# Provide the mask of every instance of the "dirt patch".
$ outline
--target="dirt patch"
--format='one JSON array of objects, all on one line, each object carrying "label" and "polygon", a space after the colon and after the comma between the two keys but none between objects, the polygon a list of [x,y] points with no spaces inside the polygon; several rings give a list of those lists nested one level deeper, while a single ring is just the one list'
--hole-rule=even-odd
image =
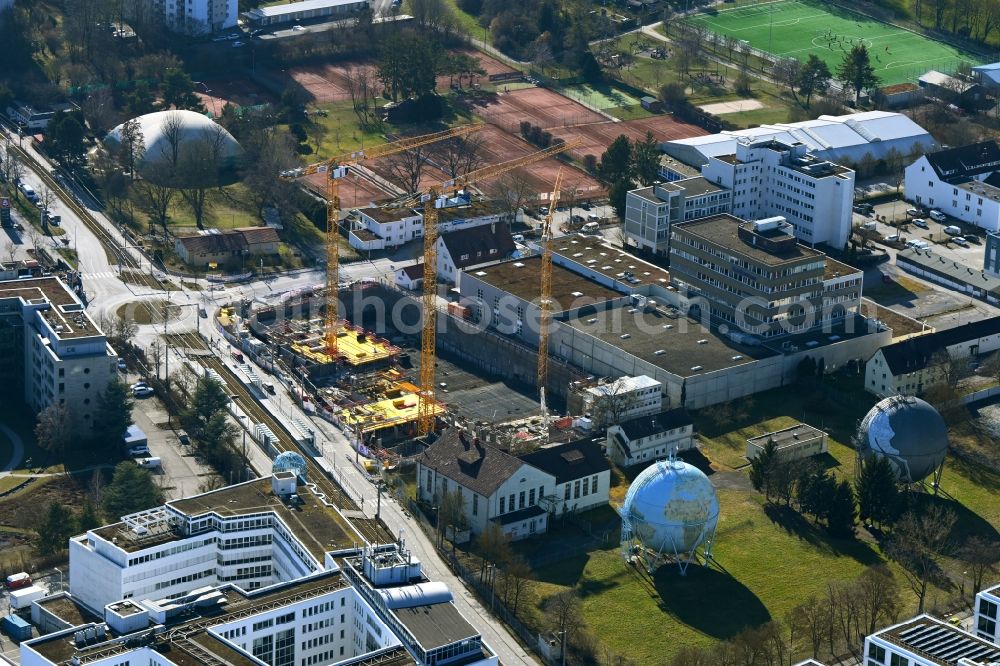
[{"label": "dirt patch", "polygon": [[0,525],[19,529],[32,530],[41,523],[50,504],[54,502],[70,507],[81,507],[88,496],[85,485],[78,484],[72,477],[55,477],[43,483],[33,484],[28,492],[17,493],[8,499],[0,501]]},{"label": "dirt patch", "polygon": [[764,104],[760,101],[755,99],[742,99],[732,101],[709,104],[699,106],[699,108],[711,114],[720,115],[755,110],[764,108]]},{"label": "dirt patch", "polygon": [[[365,207],[387,201],[392,198],[391,194],[368,179],[359,176],[353,172],[348,172],[347,176],[340,180],[339,189],[342,210]],[[301,180],[308,188],[325,198],[326,194],[326,182],[325,174],[313,174]]]}]

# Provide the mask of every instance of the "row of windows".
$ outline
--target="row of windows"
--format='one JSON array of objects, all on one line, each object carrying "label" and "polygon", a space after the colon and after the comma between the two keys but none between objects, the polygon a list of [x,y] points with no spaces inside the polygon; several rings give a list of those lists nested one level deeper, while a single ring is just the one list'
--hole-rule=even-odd
[{"label": "row of windows", "polygon": [[592,493],[597,493],[599,489],[598,474],[591,477],[577,480],[573,484],[566,483],[564,489],[564,500],[571,500],[571,485],[572,487],[572,499],[579,499],[581,496],[581,489],[584,497]]},{"label": "row of windows", "polygon": [[[315,664],[332,661],[335,655],[333,650],[328,651],[311,656],[305,659],[304,666],[311,666]],[[339,649],[339,656],[344,656],[344,648],[342,645]]]},{"label": "row of windows", "polygon": [[[337,640],[337,636],[331,633],[301,642],[301,649],[304,651],[313,649]],[[345,636],[345,632],[342,628],[339,633],[339,639],[343,640]]]},{"label": "row of windows", "polygon": [[212,576],[215,572],[214,566],[213,568],[176,578],[169,581],[156,583],[155,590],[160,590],[162,589]]}]

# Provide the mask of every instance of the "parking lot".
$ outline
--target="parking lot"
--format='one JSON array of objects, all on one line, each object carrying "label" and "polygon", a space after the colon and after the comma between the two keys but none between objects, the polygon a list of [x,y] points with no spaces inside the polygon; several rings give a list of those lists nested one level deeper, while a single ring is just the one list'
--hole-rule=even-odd
[{"label": "parking lot", "polygon": [[[953,220],[939,223],[924,215],[919,218],[925,221],[927,229],[911,223],[903,225],[910,219],[905,212],[913,206],[902,200],[893,202],[875,205],[874,216],[854,215],[855,223],[868,223],[876,220],[877,230],[885,239],[898,233],[902,243],[915,238],[924,240],[930,244],[930,248],[934,253],[976,269],[981,269],[983,265],[985,246],[985,231]],[[953,241],[954,237],[944,233],[944,228],[950,225],[959,226],[963,231],[963,237],[975,239],[964,247]],[[889,225],[889,221],[897,221],[902,225],[898,227]],[[895,254],[894,250],[888,248],[894,260]],[[880,220],[884,216],[886,223]]]}]

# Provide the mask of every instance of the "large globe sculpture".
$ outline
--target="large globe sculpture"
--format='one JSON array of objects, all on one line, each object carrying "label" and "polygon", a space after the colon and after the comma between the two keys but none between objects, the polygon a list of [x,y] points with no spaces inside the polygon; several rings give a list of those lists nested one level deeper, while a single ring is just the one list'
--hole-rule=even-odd
[{"label": "large globe sculpture", "polygon": [[301,455],[293,451],[287,451],[278,455],[274,460],[272,464],[272,473],[287,471],[292,471],[296,476],[305,481],[307,469],[307,462]]},{"label": "large globe sculpture", "polygon": [[[923,400],[910,396],[892,396],[881,401],[872,408],[861,422],[857,439],[859,456],[863,458],[882,457],[889,461],[900,481],[904,483],[916,483],[933,474],[938,473],[945,458],[948,446],[947,429],[943,419],[934,407]],[[936,485],[940,478],[935,478]]]},{"label": "large globe sculpture", "polygon": [[648,570],[653,571],[664,562],[670,560],[676,560],[683,574],[688,564],[696,559],[699,547],[708,560],[719,515],[719,504],[714,488],[706,475],[696,468],[679,460],[659,461],[641,472],[630,485],[620,512],[623,520],[622,545],[627,558],[641,557],[645,562]]}]

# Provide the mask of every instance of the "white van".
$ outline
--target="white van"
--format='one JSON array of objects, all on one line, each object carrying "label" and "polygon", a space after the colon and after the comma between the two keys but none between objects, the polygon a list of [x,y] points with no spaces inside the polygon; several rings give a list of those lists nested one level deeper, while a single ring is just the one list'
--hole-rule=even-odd
[{"label": "white van", "polygon": [[940,211],[935,209],[934,210],[930,210],[928,214],[930,218],[938,222],[943,222],[947,219],[945,215]]},{"label": "white van", "polygon": [[588,222],[581,227],[581,232],[586,233],[592,233],[598,231],[599,227],[598,222]]},{"label": "white van", "polygon": [[953,236],[959,236],[962,232],[961,228],[955,225],[951,225],[943,228],[944,233]]}]

